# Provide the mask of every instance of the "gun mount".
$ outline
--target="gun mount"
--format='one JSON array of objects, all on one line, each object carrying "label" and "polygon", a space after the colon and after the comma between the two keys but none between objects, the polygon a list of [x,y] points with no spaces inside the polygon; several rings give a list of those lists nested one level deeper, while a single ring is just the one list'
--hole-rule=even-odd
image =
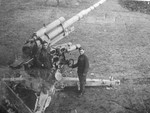
[{"label": "gun mount", "polygon": [[[58,45],[56,45],[56,43],[67,36],[72,32],[74,31],[74,27],[72,25],[76,22],[78,21],[101,4],[105,2],[107,0],[100,0],[100,1],[89,8],[82,11],[68,20],[66,22],[64,17],[61,17],[53,22],[43,27],[32,35],[32,37],[26,41],[22,48],[22,51],[23,55],[13,63],[10,67],[14,71],[20,69],[19,73],[19,77],[18,78],[18,74],[12,76],[8,78],[4,78],[2,79],[2,83],[5,87],[6,89],[7,95],[4,96],[4,106],[7,112],[12,113],[43,113],[45,110],[49,105],[51,101],[53,96],[57,90],[57,86],[61,88],[62,89],[65,87],[78,85],[78,79],[76,78],[68,77],[64,77],[62,76],[63,68],[65,65],[71,66],[70,65],[74,63],[74,59],[66,59],[65,54],[70,53],[75,50],[77,50],[82,46],[79,44],[73,44],[70,42]],[[91,79],[87,79],[87,86],[104,86],[119,85],[121,81],[117,80],[113,80]],[[47,55],[46,61],[50,66],[45,65],[47,64],[41,63],[37,63],[38,61],[39,56],[42,50],[45,43],[47,44],[46,49]],[[14,110],[12,109],[15,108]]]}]

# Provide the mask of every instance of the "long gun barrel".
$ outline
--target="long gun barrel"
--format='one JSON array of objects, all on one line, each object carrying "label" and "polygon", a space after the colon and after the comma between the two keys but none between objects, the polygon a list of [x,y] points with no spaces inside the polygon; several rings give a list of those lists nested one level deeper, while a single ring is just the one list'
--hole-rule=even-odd
[{"label": "long gun barrel", "polygon": [[35,38],[40,37],[41,40],[44,41],[48,42],[51,45],[55,44],[57,42],[66,36],[74,30],[75,29],[71,30],[73,29],[69,27],[72,27],[73,24],[78,21],[90,12],[96,8],[100,5],[104,3],[107,0],[100,0],[100,1],[96,3],[90,7],[84,10],[83,10],[76,15],[69,19],[70,20],[65,21],[65,18],[63,17],[61,17],[52,23],[42,28],[38,31],[35,33],[34,34],[34,38],[37,39]]},{"label": "long gun barrel", "polygon": [[53,29],[58,26],[65,21],[65,18],[64,17],[60,17],[60,18],[54,21],[46,26],[44,25],[45,26],[33,34],[36,35],[34,36],[40,37],[44,35],[45,35],[45,33],[49,32]]}]

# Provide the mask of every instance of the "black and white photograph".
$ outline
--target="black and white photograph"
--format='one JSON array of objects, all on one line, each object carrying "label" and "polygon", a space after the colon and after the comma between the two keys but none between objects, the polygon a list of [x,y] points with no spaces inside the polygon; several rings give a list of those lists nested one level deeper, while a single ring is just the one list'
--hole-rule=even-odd
[{"label": "black and white photograph", "polygon": [[0,0],[0,113],[150,113],[150,0]]}]

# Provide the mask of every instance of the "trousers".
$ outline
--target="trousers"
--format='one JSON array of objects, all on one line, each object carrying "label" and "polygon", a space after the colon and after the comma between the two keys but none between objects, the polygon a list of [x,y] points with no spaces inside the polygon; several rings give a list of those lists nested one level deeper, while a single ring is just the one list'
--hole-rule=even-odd
[{"label": "trousers", "polygon": [[78,73],[79,80],[80,86],[80,91],[81,93],[85,92],[85,88],[86,80],[87,73],[82,74],[84,73]]}]

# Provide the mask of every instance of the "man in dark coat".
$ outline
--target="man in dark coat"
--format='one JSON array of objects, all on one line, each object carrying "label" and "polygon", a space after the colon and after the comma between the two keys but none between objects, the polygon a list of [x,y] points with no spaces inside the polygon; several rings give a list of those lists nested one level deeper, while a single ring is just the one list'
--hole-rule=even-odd
[{"label": "man in dark coat", "polygon": [[50,71],[51,73],[52,65],[51,58],[49,57],[51,57],[48,50],[49,48],[48,47],[48,43],[44,42],[42,43],[42,47],[38,54],[37,53],[36,60],[36,64],[39,69],[38,69],[40,73],[40,77],[44,79],[45,80],[47,80],[51,78]]},{"label": "man in dark coat", "polygon": [[37,62],[38,66],[43,68],[46,69],[51,69],[52,67],[52,63],[50,58],[50,54],[48,52],[48,45],[45,41],[45,43],[43,43],[43,45],[37,57]]},{"label": "man in dark coat", "polygon": [[83,48],[79,48],[80,57],[79,55],[78,60],[76,64],[72,65],[72,68],[76,68],[77,66],[77,71],[79,79],[80,85],[80,89],[79,93],[82,95],[85,91],[86,78],[89,68],[89,61],[87,57],[84,53],[85,52]]}]

